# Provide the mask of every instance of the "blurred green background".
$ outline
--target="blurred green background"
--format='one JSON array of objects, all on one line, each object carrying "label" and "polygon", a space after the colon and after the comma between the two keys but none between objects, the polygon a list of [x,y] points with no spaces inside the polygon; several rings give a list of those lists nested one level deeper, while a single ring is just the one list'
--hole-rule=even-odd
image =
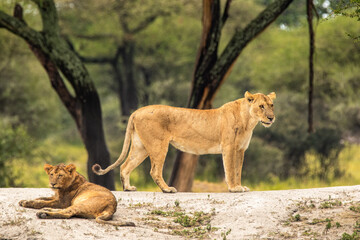
[{"label": "blurred green background", "polygon": [[[314,22],[316,40],[314,92],[314,122],[316,133],[309,135],[307,131],[308,68],[308,32],[306,20],[305,1],[295,0],[279,18],[259,36],[247,46],[238,59],[230,75],[216,95],[214,107],[218,107],[227,102],[243,97],[245,91],[267,93],[276,91],[275,110],[277,120],[271,128],[256,127],[249,148],[246,152],[243,173],[243,183],[255,190],[302,188],[360,184],[360,43],[353,36],[360,36],[360,19],[332,14],[338,1],[316,1],[320,18]],[[119,1],[71,0],[56,1],[62,34],[71,41],[80,55],[90,58],[112,57],[127,37],[119,21],[120,17],[126,19],[129,25],[139,23],[148,13],[157,9],[163,9],[152,23],[130,37],[135,46],[133,67],[139,107],[151,104],[165,104],[175,106],[186,106],[190,88],[195,59],[201,36],[201,0],[167,1],[163,0],[145,1],[132,1],[122,5],[114,5]],[[0,187],[47,187],[47,176],[43,169],[43,164],[75,163],[79,172],[86,176],[86,166],[87,154],[73,120],[53,90],[45,72],[24,41],[0,28]],[[126,124],[122,115],[113,68],[108,64],[97,64],[87,63],[87,67],[100,95],[106,140],[113,160],[117,158],[121,151]],[[224,181],[224,174],[220,155],[206,155],[200,157],[193,191],[227,191]],[[243,27],[271,1],[263,0],[233,0],[228,20],[221,41],[223,47],[228,42],[234,29]],[[0,9],[10,14],[16,2],[23,4],[25,20],[37,29],[41,29],[41,19],[35,6],[29,1],[18,1],[9,0],[0,2]],[[149,175],[150,165],[148,159],[131,174],[131,181],[140,190],[159,191]],[[176,151],[170,146],[164,170],[164,177],[167,181],[171,173]],[[118,168],[115,173],[117,190],[121,190]]]}]

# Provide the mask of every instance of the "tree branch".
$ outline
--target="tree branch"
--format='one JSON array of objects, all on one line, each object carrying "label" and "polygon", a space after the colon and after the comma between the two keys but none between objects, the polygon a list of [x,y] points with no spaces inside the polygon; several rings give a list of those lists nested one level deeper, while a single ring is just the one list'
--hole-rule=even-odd
[{"label": "tree branch", "polygon": [[44,33],[52,35],[56,35],[59,34],[59,30],[58,19],[57,11],[53,0],[32,0],[38,7],[42,19],[43,31]]},{"label": "tree branch", "polygon": [[113,59],[114,58],[104,57],[91,57],[81,56],[76,50],[73,43],[72,42],[67,35],[63,35],[63,37],[67,43],[70,49],[78,56],[81,61],[85,63],[102,64],[107,64],[112,63]]},{"label": "tree branch", "polygon": [[206,84],[205,79],[217,60],[218,47],[221,35],[220,5],[220,0],[203,0],[203,13],[202,22],[203,26],[202,37],[196,61],[190,96],[188,100],[188,107],[195,108],[204,108],[204,104],[201,104],[201,100],[203,95],[201,92],[204,88]]},{"label": "tree branch", "polygon": [[224,26],[227,19],[228,19],[229,13],[230,5],[232,1],[233,0],[227,0],[223,14],[221,21],[221,25],[222,27]]},{"label": "tree branch", "polygon": [[60,98],[60,99],[66,107],[72,116],[76,123],[79,128],[80,126],[80,118],[81,114],[79,112],[77,108],[77,99],[71,95],[66,86],[63,79],[60,74],[55,64],[39,49],[30,45],[29,46],[29,47],[40,62],[43,66],[47,73],[53,88],[56,92]]},{"label": "tree branch", "polygon": [[123,51],[123,47],[121,46],[120,45],[117,49],[117,50],[114,57],[90,57],[82,56],[78,54],[79,58],[84,62],[86,63],[101,64],[116,64]]},{"label": "tree branch", "polygon": [[166,12],[163,12],[163,11],[156,14],[149,16],[146,18],[141,22],[134,28],[130,30],[130,33],[135,34],[141,31],[147,27],[157,19],[157,17],[162,16],[166,16],[170,14]]},{"label": "tree branch", "polygon": [[110,38],[117,39],[117,36],[113,34],[97,34],[89,35],[77,34],[75,34],[71,36],[75,36],[73,37],[78,38],[88,40],[101,40]]},{"label": "tree branch", "polygon": [[113,62],[113,58],[103,57],[91,57],[83,56],[79,55],[79,59],[80,58],[82,62],[92,64],[111,64]]},{"label": "tree branch", "polygon": [[[65,105],[76,122],[79,127],[80,122],[79,121],[78,113],[76,110],[76,98],[73,97],[68,90],[62,78],[55,65],[46,54],[45,54],[37,47],[28,42],[28,45],[30,49],[38,59],[43,66],[47,73],[51,82],[52,86],[59,96],[64,105]],[[14,10],[13,15],[14,13],[14,19],[21,21],[25,26],[26,24],[23,18],[23,10],[20,4],[16,4]]]},{"label": "tree branch", "polygon": [[41,47],[44,45],[42,40],[43,36],[38,32],[27,26],[25,22],[9,15],[4,12],[0,10],[0,28],[4,28],[16,35],[19,36],[32,45],[39,47]]},{"label": "tree branch", "polygon": [[231,68],[236,59],[248,43],[269,26],[289,5],[293,0],[277,0],[272,3],[264,10],[241,31],[237,30],[219,58],[216,64],[212,69],[210,73],[212,77],[215,81],[213,83],[213,88],[217,88],[221,83],[223,77],[219,78],[218,76],[226,76],[226,74]]}]

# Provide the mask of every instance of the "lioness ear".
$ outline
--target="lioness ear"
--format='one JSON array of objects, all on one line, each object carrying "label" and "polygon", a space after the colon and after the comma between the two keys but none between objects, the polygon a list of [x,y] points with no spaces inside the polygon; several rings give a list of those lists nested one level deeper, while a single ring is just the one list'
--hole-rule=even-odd
[{"label": "lioness ear", "polygon": [[48,175],[49,173],[53,168],[53,166],[49,164],[45,164],[44,166],[44,170],[45,170]]},{"label": "lioness ear", "polygon": [[253,94],[249,93],[251,92],[246,91],[245,94],[246,95],[244,95],[248,102],[251,102],[249,103],[253,102],[254,98]]},{"label": "lioness ear", "polygon": [[268,94],[268,97],[272,100],[276,99],[276,93],[274,92],[270,92],[272,93]]},{"label": "lioness ear", "polygon": [[66,166],[65,169],[71,173],[75,171],[76,171],[76,166],[74,164],[70,164]]}]

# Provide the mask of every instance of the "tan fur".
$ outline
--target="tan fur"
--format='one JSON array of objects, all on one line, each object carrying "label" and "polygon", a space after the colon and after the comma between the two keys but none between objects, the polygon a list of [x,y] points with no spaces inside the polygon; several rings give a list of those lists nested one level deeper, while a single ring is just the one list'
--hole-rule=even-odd
[{"label": "tan fur", "polygon": [[245,151],[248,147],[254,129],[259,121],[267,128],[274,122],[273,101],[276,97],[275,93],[266,94],[253,94],[246,92],[244,98],[228,103],[217,109],[205,110],[200,110],[157,105],[148,106],[139,109],[130,116],[126,132],[122,153],[116,162],[104,170],[97,164],[93,166],[93,171],[100,175],[105,174],[119,165],[125,157],[130,146],[130,151],[126,160],[121,167],[120,173],[124,191],[133,191],[137,188],[130,185],[130,174],[146,157],[150,156],[151,166],[151,175],[153,179],[163,192],[174,193],[176,189],[167,185],[162,176],[163,167],[169,144],[185,152],[196,154],[222,154],[226,181],[230,192],[237,192],[250,191],[247,187],[241,185],[241,175]]},{"label": "tan fur", "polygon": [[50,187],[54,190],[55,195],[51,197],[44,197],[33,200],[21,200],[18,205],[29,208],[41,209],[36,215],[40,218],[45,218],[49,219],[54,218],[69,218],[73,216],[88,218],[95,218],[97,222],[120,226],[136,226],[131,222],[109,221],[116,211],[117,203],[115,196],[107,189],[101,186],[88,182],[83,176],[76,172],[76,167],[72,164],[67,165],[61,164],[57,166],[52,166],[48,164],[45,164],[44,168],[49,176]]}]

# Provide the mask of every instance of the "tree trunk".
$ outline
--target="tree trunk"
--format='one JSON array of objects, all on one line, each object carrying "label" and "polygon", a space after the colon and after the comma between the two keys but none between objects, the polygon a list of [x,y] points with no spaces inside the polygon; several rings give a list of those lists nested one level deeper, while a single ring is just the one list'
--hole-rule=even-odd
[{"label": "tree trunk", "polygon": [[[220,39],[220,24],[221,26],[220,17],[220,0],[203,0],[203,13],[202,22],[203,28],[201,42],[198,52],[194,70],[192,86],[190,97],[188,101],[188,107],[202,109],[211,108],[211,104],[205,104],[202,93],[208,88],[208,85],[211,80],[209,74],[210,71],[216,62],[218,46]],[[169,185],[174,187],[181,192],[187,192],[191,191],[197,164],[199,156],[188,153],[184,153],[178,150],[169,184]]]},{"label": "tree trunk", "polygon": [[117,95],[119,100],[121,116],[128,116],[129,113],[128,110],[126,98],[124,83],[123,76],[121,69],[121,67],[119,61],[123,51],[122,47],[118,47],[117,52],[114,57],[114,58],[109,61],[111,64],[114,74],[113,78],[115,83],[117,84]]},{"label": "tree trunk", "polygon": [[307,0],[307,18],[309,30],[309,81],[308,102],[308,133],[312,133],[314,132],[313,119],[313,86],[314,76],[313,61],[313,57],[315,49],[315,42],[313,26],[313,0]]},{"label": "tree trunk", "polygon": [[195,172],[199,156],[197,155],[192,154],[179,151],[178,152],[175,161],[172,174],[170,180],[170,186],[174,186],[179,192],[190,192],[192,188]]},{"label": "tree trunk", "polygon": [[125,85],[123,94],[124,94],[126,101],[126,105],[124,103],[124,107],[126,106],[126,109],[122,109],[123,115],[130,116],[131,112],[137,109],[138,105],[138,101],[137,90],[134,75],[134,61],[135,43],[131,40],[125,40],[125,42],[123,46],[122,58],[123,64],[123,69],[125,77],[124,76],[125,81],[124,85]]},{"label": "tree trunk", "polygon": [[[227,19],[230,6],[232,0],[227,0],[222,18],[220,12],[220,0],[203,0],[203,29],[201,42],[196,62],[191,92],[188,103],[188,107],[203,109],[211,108],[213,99],[220,86],[231,72],[231,69],[237,58],[250,41],[267,28],[289,5],[294,0],[279,0],[272,3],[242,30],[236,30],[230,41],[220,56],[217,55],[219,42],[221,34],[221,30]],[[184,154],[178,153],[170,180],[169,185],[178,189],[178,191],[191,191],[191,189],[198,158],[194,156],[190,157],[189,154]]]},{"label": "tree trunk", "polygon": [[110,155],[108,149],[106,145],[102,123],[102,116],[100,102],[98,95],[96,91],[89,91],[84,99],[83,103],[81,106],[81,123],[80,132],[86,147],[88,153],[87,170],[89,181],[106,187],[111,190],[115,190],[114,180],[112,171],[105,175],[101,176],[94,174],[92,170],[92,166],[97,163],[103,168],[105,168],[111,164],[110,159]]},{"label": "tree trunk", "polygon": [[[77,55],[71,50],[66,42],[59,37],[59,30],[55,5],[52,0],[32,0],[38,7],[42,18],[43,30],[39,32],[29,28],[23,19],[21,6],[17,4],[14,10],[14,18],[1,11],[0,12],[0,27],[5,28],[16,35],[22,38],[28,43],[30,48],[43,66],[47,73],[51,82],[52,86],[71,115],[74,119],[88,153],[88,174],[89,180],[113,190],[115,189],[112,174],[101,176],[96,175],[90,170],[93,164],[98,163],[104,167],[110,165],[110,159],[108,150],[106,146],[102,124],[102,119],[100,103],[98,94],[85,67],[82,63]],[[71,96],[59,72],[60,70],[70,83],[75,91],[75,96]]]}]

